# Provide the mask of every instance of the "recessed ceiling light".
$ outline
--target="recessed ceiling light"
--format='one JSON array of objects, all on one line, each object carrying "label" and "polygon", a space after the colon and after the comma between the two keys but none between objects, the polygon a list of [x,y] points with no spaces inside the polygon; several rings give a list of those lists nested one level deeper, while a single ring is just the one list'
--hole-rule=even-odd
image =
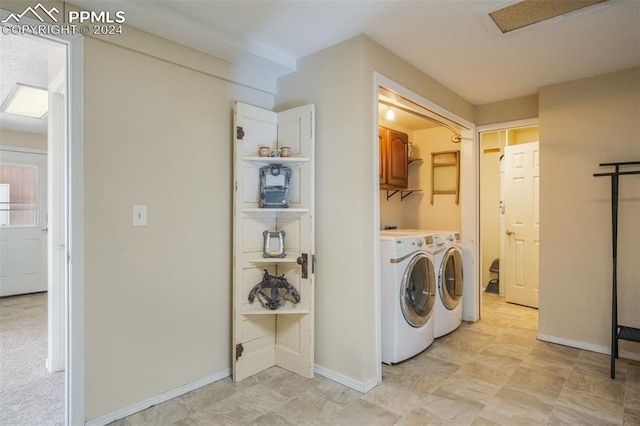
[{"label": "recessed ceiling light", "polygon": [[5,100],[0,108],[0,111],[10,114],[19,115],[34,118],[42,118],[48,113],[48,91],[45,89],[20,83],[16,83],[14,87]]},{"label": "recessed ceiling light", "polygon": [[395,114],[394,110],[390,107],[389,106],[387,110],[385,116],[387,120],[391,120],[390,121],[395,119]]},{"label": "recessed ceiling light", "polygon": [[609,0],[524,0],[506,7],[490,12],[489,15],[502,33],[506,33],[569,13],[591,6],[608,1]]}]

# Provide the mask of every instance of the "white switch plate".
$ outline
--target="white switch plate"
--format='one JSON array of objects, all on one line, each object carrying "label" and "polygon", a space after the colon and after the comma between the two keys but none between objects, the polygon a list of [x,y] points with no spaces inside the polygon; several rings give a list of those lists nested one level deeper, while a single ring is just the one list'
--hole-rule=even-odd
[{"label": "white switch plate", "polygon": [[132,223],[134,227],[147,226],[147,205],[133,205],[133,219]]}]

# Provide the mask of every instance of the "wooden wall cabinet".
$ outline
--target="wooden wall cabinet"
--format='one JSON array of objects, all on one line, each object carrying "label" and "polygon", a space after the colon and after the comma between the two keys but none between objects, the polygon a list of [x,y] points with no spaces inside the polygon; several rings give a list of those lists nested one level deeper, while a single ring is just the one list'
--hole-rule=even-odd
[{"label": "wooden wall cabinet", "polygon": [[408,135],[395,130],[379,126],[379,133],[380,167],[380,189],[399,189],[408,187],[408,166],[409,162],[408,151]]},{"label": "wooden wall cabinet", "polygon": [[[233,292],[232,304],[233,318],[232,343],[233,380],[237,382],[272,366],[279,366],[308,378],[313,377],[314,355],[314,280],[315,240],[314,217],[315,110],[312,104],[277,113],[238,102],[234,112],[234,189],[233,212]],[[260,208],[260,168],[273,165],[288,166],[292,172],[287,208]],[[284,276],[300,295],[299,303],[286,300],[278,309],[271,310],[261,304],[257,296],[252,303],[248,298],[253,287],[261,281],[265,270],[271,275]],[[284,244],[285,257],[264,257],[264,231],[273,232],[285,231]],[[258,147],[268,147],[270,151],[279,151],[283,146],[291,149],[291,157],[258,157]]]}]

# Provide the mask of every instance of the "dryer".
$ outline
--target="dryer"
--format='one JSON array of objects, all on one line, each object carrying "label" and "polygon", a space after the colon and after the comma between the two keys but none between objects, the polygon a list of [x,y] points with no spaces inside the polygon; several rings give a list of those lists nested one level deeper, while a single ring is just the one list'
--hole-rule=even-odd
[{"label": "dryer", "polygon": [[434,311],[436,303],[436,273],[433,253],[433,238],[429,235],[424,235],[424,231],[408,230],[381,231],[380,242],[381,301],[382,337],[382,362],[389,364],[400,362],[418,354],[427,348],[434,341]]},{"label": "dryer", "polygon": [[460,231],[429,231],[433,233],[435,266],[437,275],[437,293],[435,310],[434,333],[435,339],[450,333],[459,327],[462,321],[463,277],[463,264]]}]

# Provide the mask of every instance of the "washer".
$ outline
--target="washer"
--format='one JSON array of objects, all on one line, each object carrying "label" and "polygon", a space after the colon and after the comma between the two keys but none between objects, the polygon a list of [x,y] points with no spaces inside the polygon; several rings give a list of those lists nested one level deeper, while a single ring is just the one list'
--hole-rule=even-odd
[{"label": "washer", "polygon": [[437,298],[435,310],[434,337],[438,338],[454,331],[459,327],[462,321],[463,279],[463,267],[460,231],[429,231],[433,233],[434,245],[435,266],[437,275]]},{"label": "washer", "polygon": [[434,317],[436,301],[436,273],[433,252],[433,237],[419,230],[394,230],[392,231],[382,231],[380,238],[381,272],[382,362],[389,364],[401,362],[425,350],[434,341]]}]

